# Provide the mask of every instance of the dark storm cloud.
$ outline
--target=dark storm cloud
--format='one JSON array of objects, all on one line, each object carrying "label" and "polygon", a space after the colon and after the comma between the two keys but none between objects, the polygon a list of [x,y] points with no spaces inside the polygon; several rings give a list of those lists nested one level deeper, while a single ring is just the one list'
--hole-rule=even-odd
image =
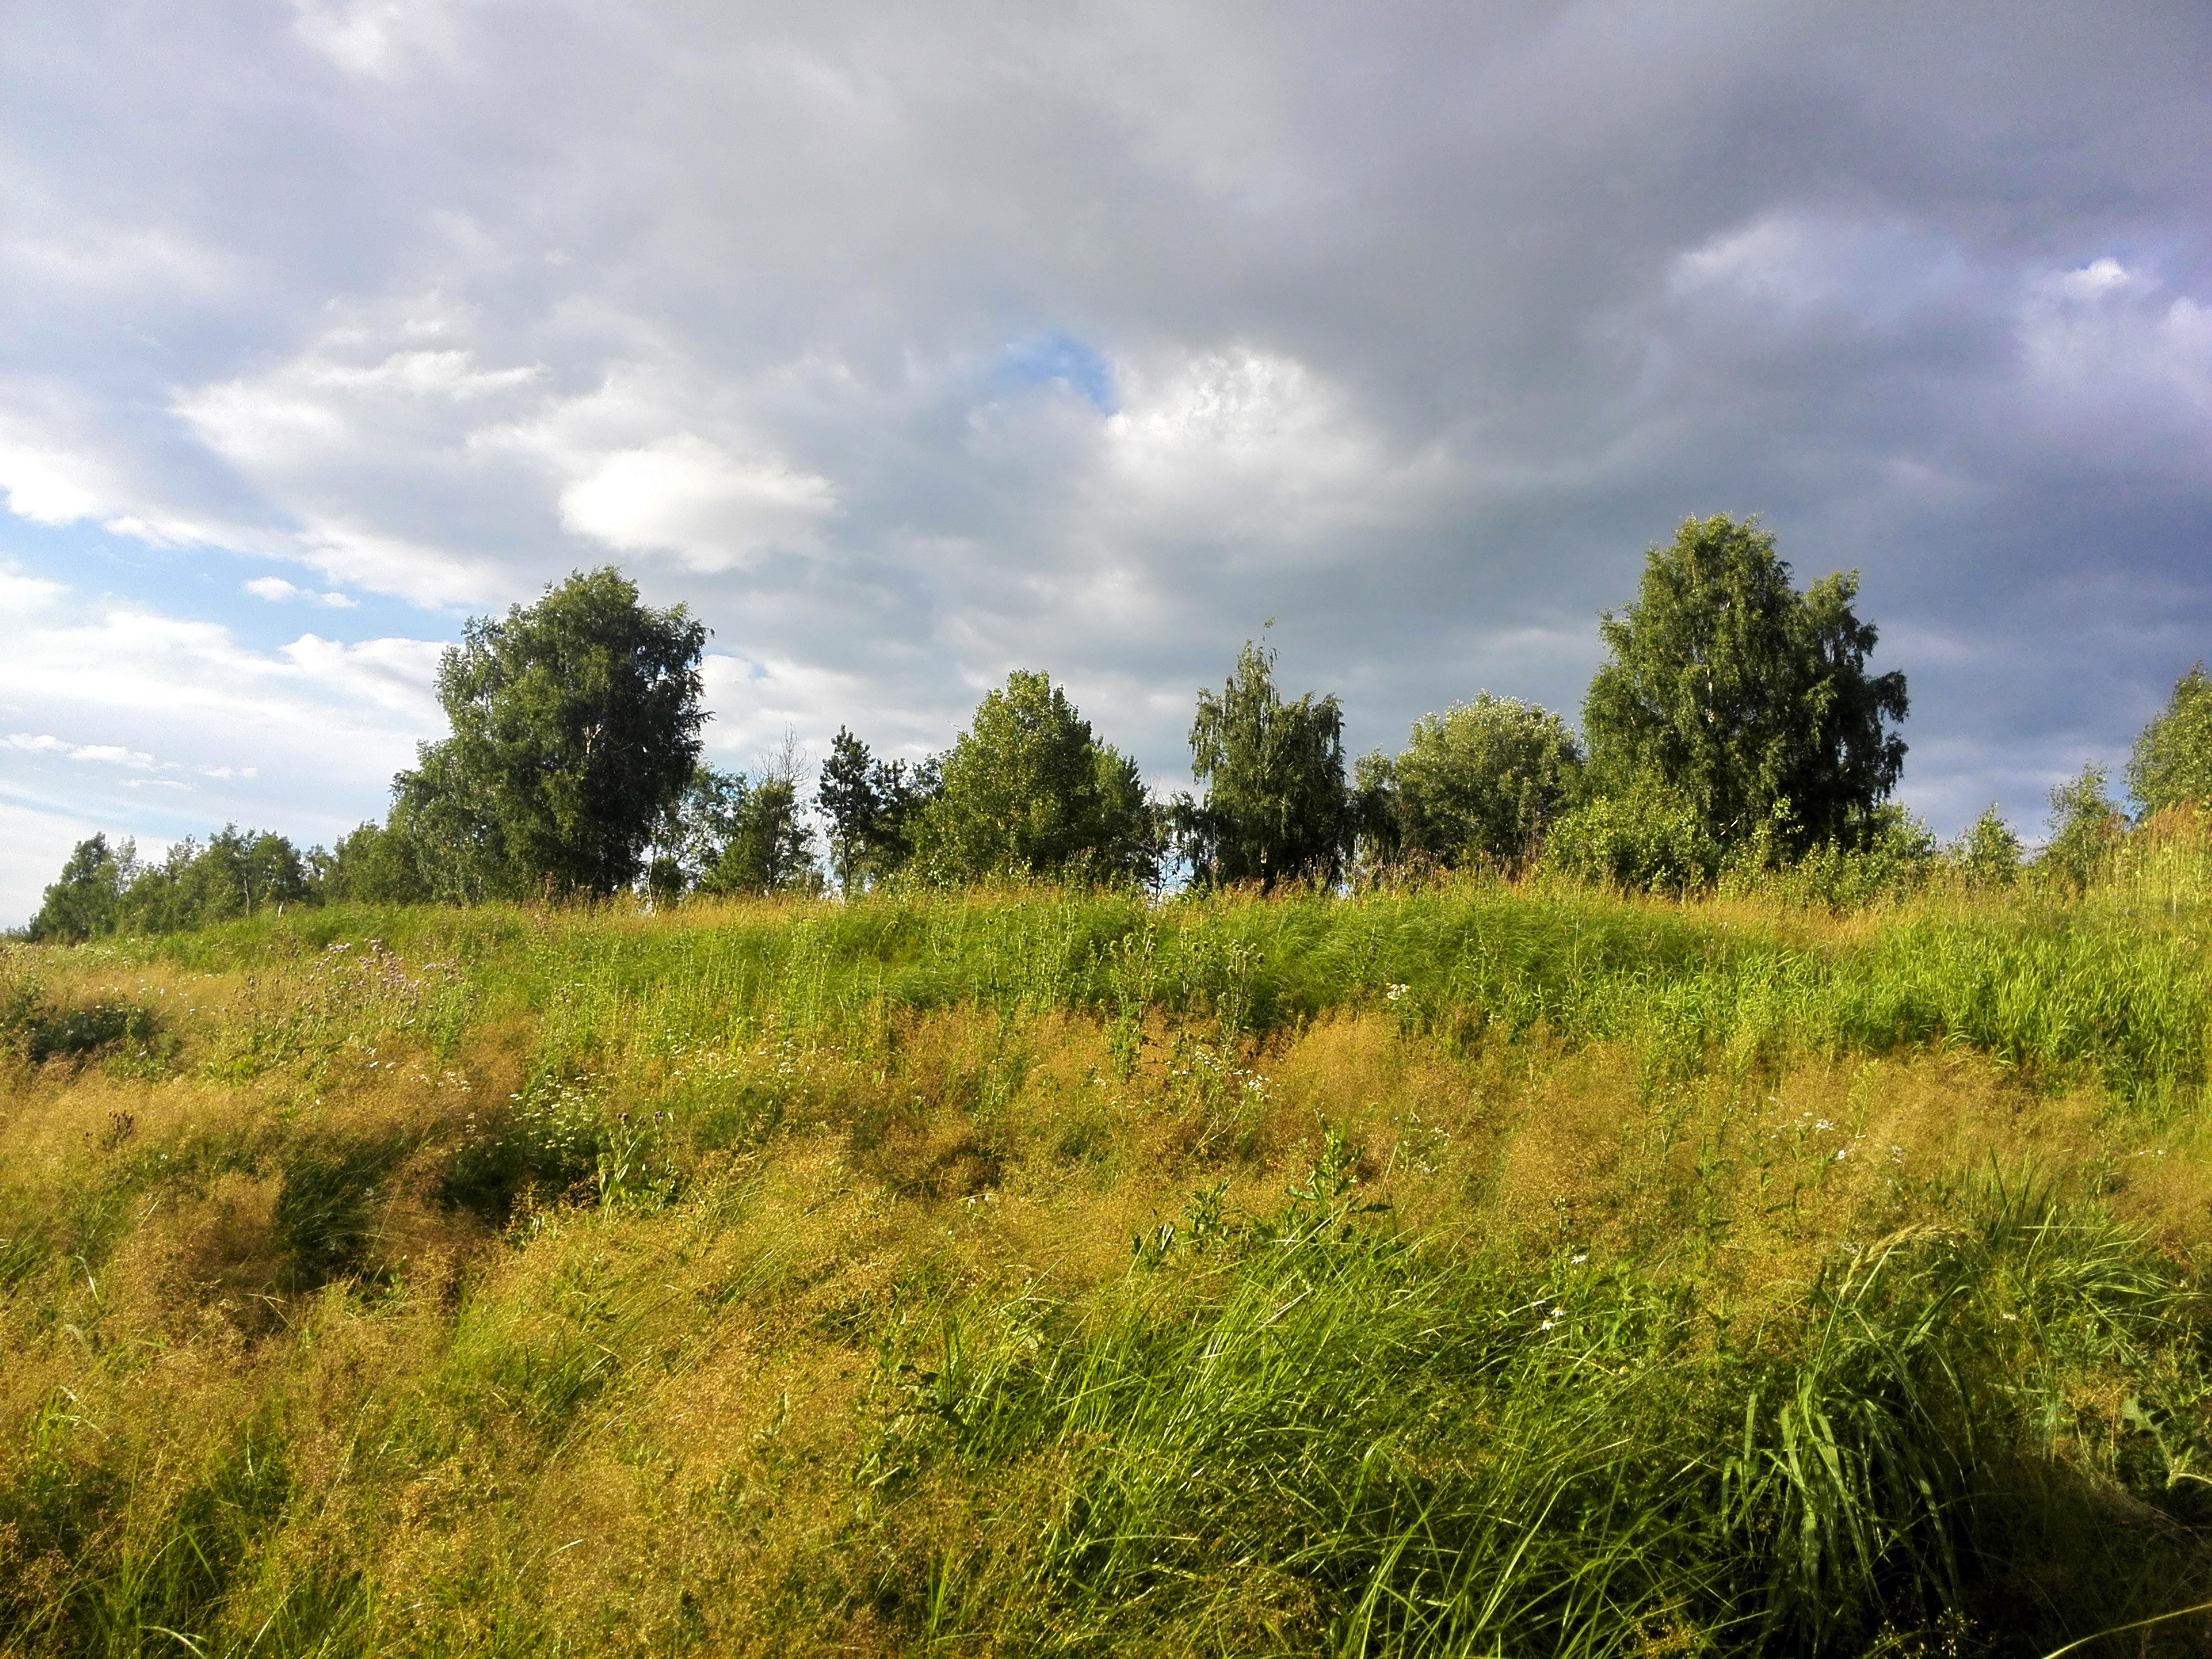
[{"label": "dark storm cloud", "polygon": [[[2091,753],[2110,756],[2211,636],[2212,349],[2204,264],[2212,18],[2200,5],[1786,8],[1768,5],[692,7],[306,1],[176,11],[53,8],[22,20],[7,64],[0,475],[25,526],[97,522],[200,571],[416,604],[419,634],[609,556],[714,623],[720,736],[744,759],[793,727],[817,746],[842,720],[886,744],[933,745],[1010,665],[1046,666],[1157,774],[1177,774],[1190,695],[1270,615],[1290,677],[1346,693],[1359,742],[1393,742],[1411,717],[1486,685],[1572,707],[1596,654],[1592,611],[1630,596],[1643,550],[1690,511],[1763,511],[1803,576],[1850,566],[1915,693],[1908,792],[1945,829],[1996,797],[2032,823],[2048,781]],[[355,768],[261,766],[260,817],[371,811],[390,749],[422,720],[423,652],[322,610],[314,627],[371,656],[234,654],[220,671],[307,687],[270,720],[312,732],[373,660],[418,678]],[[70,745],[192,757],[164,708],[46,675],[0,686],[43,774],[18,802],[95,819],[102,800]],[[18,575],[64,585],[21,629],[54,631],[175,599],[87,580],[36,538],[17,538]],[[182,622],[261,626],[268,599],[213,595]]]}]

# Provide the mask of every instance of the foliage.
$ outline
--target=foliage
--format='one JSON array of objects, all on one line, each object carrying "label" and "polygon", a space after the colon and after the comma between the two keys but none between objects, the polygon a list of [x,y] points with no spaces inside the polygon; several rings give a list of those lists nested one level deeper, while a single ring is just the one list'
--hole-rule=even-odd
[{"label": "foliage", "polygon": [[1710,885],[1721,868],[1725,853],[1692,801],[1653,778],[1634,779],[1626,792],[1595,793],[1559,817],[1547,832],[1543,855],[1545,866],[1565,875],[1632,892],[1679,894]]},{"label": "foliage", "polygon": [[1273,684],[1274,651],[1248,641],[1219,696],[1201,689],[1189,737],[1194,777],[1206,792],[1201,802],[1179,801],[1176,823],[1195,883],[1205,887],[1254,883],[1266,892],[1285,882],[1334,881],[1340,877],[1354,824],[1345,773],[1341,710],[1335,696],[1308,693],[1287,702]]},{"label": "foliage", "polygon": [[2199,662],[2178,681],[2165,708],[2144,727],[2133,745],[2126,775],[2128,789],[2147,815],[2184,804],[2212,805],[2212,684]]},{"label": "foliage", "polygon": [[696,766],[680,793],[669,802],[653,829],[647,855],[647,887],[653,899],[665,902],[699,885],[721,859],[726,848],[741,832],[751,789],[743,775],[726,772],[703,763]]},{"label": "foliage", "polygon": [[1851,843],[1826,842],[1814,847],[1787,864],[1777,862],[1759,842],[1738,850],[1723,868],[1721,884],[1723,891],[1759,892],[1774,898],[1844,912],[1901,898],[1920,889],[1940,868],[1941,848],[1927,827],[1893,801],[1877,807],[1858,836]]},{"label": "foliage", "polygon": [[111,851],[103,835],[78,844],[27,930],[31,938],[78,941],[112,933],[159,933],[208,926],[289,904],[318,902],[322,896],[315,872],[289,840],[274,833],[246,831],[228,824],[203,843],[190,837],[172,845],[160,863],[141,863],[131,841]]},{"label": "foliage", "polygon": [[1551,822],[1565,808],[1581,766],[1580,747],[1561,718],[1538,705],[1481,692],[1473,700],[1415,722],[1406,750],[1395,757],[1363,756],[1358,767],[1359,817],[1370,860],[1382,864],[1413,854],[1451,866],[1485,860],[1501,867],[1516,867],[1534,857]]},{"label": "foliage", "polygon": [[423,868],[424,848],[398,811],[386,825],[365,821],[340,839],[318,862],[318,889],[330,902],[343,903],[414,903],[428,902],[438,896],[437,872]]},{"label": "foliage", "polygon": [[940,789],[921,809],[915,836],[917,859],[935,874],[969,881],[1004,874],[1072,874],[1100,881],[1149,880],[1156,866],[1151,811],[1135,763],[1097,738],[1061,690],[1043,674],[1015,670],[1004,688],[986,694],[970,724],[940,761]]},{"label": "foliage", "polygon": [[2047,837],[2036,866],[2076,892],[2085,890],[2106,866],[2128,822],[2124,812],[2108,793],[2108,769],[2094,761],[2086,763],[2080,775],[2051,790]]},{"label": "foliage", "polygon": [[910,767],[905,761],[885,762],[873,757],[865,742],[841,726],[822,769],[816,799],[830,820],[830,851],[832,872],[842,891],[849,896],[903,869],[913,857],[917,816],[939,788],[939,763],[933,757]]},{"label": "foliage", "polygon": [[1727,848],[1766,830],[1785,860],[1826,842],[1848,846],[1871,830],[1873,812],[1897,781],[1905,746],[1886,726],[1904,717],[1908,705],[1902,673],[1869,674],[1864,666],[1877,632],[1852,612],[1856,577],[1838,572],[1798,592],[1768,531],[1717,514],[1685,521],[1670,547],[1651,549],[1636,602],[1603,617],[1600,630],[1611,655],[1592,680],[1583,713],[1590,787],[1596,794],[1625,793],[1655,778],[1691,808],[1703,838]]},{"label": "foliage", "polygon": [[103,1054],[122,1054],[138,1062],[142,1073],[157,1072],[176,1047],[155,1012],[143,1006],[109,1001],[61,1006],[48,1000],[36,980],[16,980],[0,998],[0,1051],[35,1066],[58,1058],[81,1063]]},{"label": "foliage", "polygon": [[426,843],[430,864],[468,871],[462,883],[487,893],[549,886],[553,891],[605,895],[626,888],[636,878],[651,832],[690,781],[698,759],[702,684],[697,668],[707,632],[681,605],[660,611],[641,605],[635,586],[609,566],[550,587],[534,607],[512,606],[504,620],[475,617],[441,662],[438,692],[453,732],[444,742],[422,746],[416,769],[398,779],[393,825]]},{"label": "foliage", "polygon": [[104,834],[97,834],[76,845],[54,882],[45,890],[40,910],[33,915],[26,932],[29,939],[78,942],[114,930],[123,895],[137,873],[135,843],[128,841],[112,850]]},{"label": "foliage", "polygon": [[254,914],[260,909],[306,901],[310,896],[306,865],[293,845],[281,835],[242,831],[228,824],[203,844],[189,838],[173,845],[161,862],[143,870],[125,890],[118,911],[118,925],[125,931],[158,933],[208,925]]},{"label": "foliage", "polygon": [[749,786],[735,813],[727,841],[699,883],[702,891],[720,895],[762,895],[812,890],[819,884],[813,854],[813,831],[803,817],[795,780],[788,769],[760,777]]},{"label": "foliage", "polygon": [[1970,889],[1984,890],[2007,887],[2017,879],[2024,853],[2021,840],[1992,803],[1970,824],[1946,850],[1946,857]]}]

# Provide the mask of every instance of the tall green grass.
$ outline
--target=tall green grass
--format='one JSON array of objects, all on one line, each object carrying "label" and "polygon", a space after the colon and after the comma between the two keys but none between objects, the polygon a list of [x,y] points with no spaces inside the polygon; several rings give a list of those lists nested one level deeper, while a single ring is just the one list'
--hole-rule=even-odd
[{"label": "tall green grass", "polygon": [[[1686,905],[1496,880],[1262,901],[1018,889],[679,911],[319,910],[187,934],[0,957],[0,1652],[33,1654],[701,1653],[2027,1656],[2212,1595],[2212,1376],[2204,1331],[2207,975],[2195,866],[2173,855],[2069,902],[1936,892],[1844,916],[1757,894]],[[2201,1652],[2206,1627],[2179,1620],[2092,1652]]]},{"label": "tall green grass", "polygon": [[[1615,1263],[1435,1251],[1293,1202],[1285,1218],[1234,1231],[1218,1255],[1164,1283],[1160,1254],[1103,1309],[1016,1303],[983,1321],[947,1317],[896,1369],[905,1404],[865,1465],[874,1486],[925,1480],[939,1462],[998,1473],[1011,1501],[964,1550],[932,1561],[920,1625],[932,1642],[1036,1653],[1142,1650],[1165,1629],[1243,1631],[1218,1650],[1291,1630],[1329,1654],[1850,1653],[2014,1589],[2039,1566],[2031,1525],[2098,1528],[2093,1506],[2055,1504],[2044,1487],[2064,1411],[2059,1371],[2190,1348],[2189,1293],[2138,1238],[2040,1193],[1991,1184],[1966,1198],[1959,1226],[1893,1237],[1842,1261],[1758,1328],[1713,1339],[1693,1289]],[[2071,1588],[2075,1619],[2181,1571],[2188,1554],[2153,1534],[2115,1553],[2113,1584]]]},{"label": "tall green grass", "polygon": [[[1691,1066],[1786,1047],[1880,1054],[1931,1045],[1972,1047],[2057,1084],[2092,1077],[2131,1099],[2179,1107],[2204,1082],[2209,1001],[2204,944],[2178,919],[2092,905],[2022,912],[1938,901],[1885,910],[1849,927],[1821,927],[1790,917],[1478,882],[1437,891],[1306,896],[1262,903],[1237,896],[1151,903],[1139,897],[1038,890],[988,896],[916,894],[839,905],[707,911],[695,926],[504,909],[320,910],[106,949],[212,972],[286,958],[362,977],[363,956],[342,953],[366,938],[430,960],[431,983],[409,982],[404,1013],[449,1045],[471,1018],[504,1006],[544,1017],[545,1042],[580,1053],[631,1041],[744,1042],[766,1030],[864,1048],[896,1013],[956,1007],[1200,1018],[1261,1036],[1338,1009],[1388,1006],[1402,1022],[1468,1042],[1543,1030],[1572,1042],[1627,1039],[1660,1042]],[[279,1054],[362,1027],[368,1015],[360,994],[291,1003],[252,1022],[252,1044]]]}]

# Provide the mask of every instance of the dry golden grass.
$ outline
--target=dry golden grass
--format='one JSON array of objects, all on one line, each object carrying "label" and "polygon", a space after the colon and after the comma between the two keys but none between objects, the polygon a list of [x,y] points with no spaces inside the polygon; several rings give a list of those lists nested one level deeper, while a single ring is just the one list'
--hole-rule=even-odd
[{"label": "dry golden grass", "polygon": [[[0,1488],[44,1492],[58,1468],[83,1495],[75,1558],[9,1522],[9,1651],[59,1651],[100,1626],[88,1607],[252,1434],[282,1449],[283,1490],[199,1617],[195,1640],[243,1653],[252,1629],[323,1585],[332,1650],[870,1653],[914,1651],[935,1562],[995,1583],[1074,1479],[1060,1445],[976,1475],[949,1464],[878,1488],[867,1474],[903,1375],[951,1319],[1033,1304],[1107,1306],[1129,1278],[1133,1240],[1184,1216],[1194,1194],[1218,1187],[1228,1214],[1267,1215],[1340,1131],[1382,1228],[1538,1262],[1579,1251],[1696,1282],[1717,1322],[1757,1328],[1850,1246],[1944,1220],[1945,1197],[1996,1172],[2094,1198],[2193,1267],[2212,1244],[2212,1148],[2199,1116],[2151,1122],[2087,1081],[2043,1088],[1965,1048],[1677,1066],[1633,1039],[1442,1035],[1377,1002],[1329,1008],[1256,1035],[1153,1008],[1132,1066],[1101,1015],[1071,1008],[951,1006],[878,1012],[863,1035],[800,1041],[757,1025],[679,1042],[641,1015],[566,1052],[607,1121],[653,1126],[676,1201],[524,1188],[506,1222],[456,1204],[447,1185],[458,1152],[547,1076],[547,1011],[488,1001],[451,1041],[428,1036],[309,957],[210,975],[81,951],[40,957],[50,998],[154,1006],[182,1045],[166,1071],[58,1059],[15,1076],[0,1098],[0,1200],[16,1225],[64,1240],[0,1300]],[[1148,1637],[1159,1652],[1293,1650],[1319,1626],[1316,1582],[1258,1559],[1198,1593],[1212,1622]],[[366,1189],[362,1244],[327,1283],[303,1279],[283,1206],[304,1161],[356,1145],[392,1147]],[[649,940],[700,927],[799,924],[815,911],[739,905],[700,915],[593,919],[612,936]],[[773,1098],[764,1128],[708,1133],[714,1109]],[[250,1065],[239,1059],[305,1008],[323,1023]],[[1849,941],[1872,922],[1792,917],[1793,937]],[[1637,1652],[1701,1651],[1685,1626],[1650,1630]],[[1747,900],[1708,906],[1715,927],[1773,925]],[[947,1638],[942,1651],[1015,1651],[990,1638]],[[434,979],[422,962],[395,959],[380,974]]]}]

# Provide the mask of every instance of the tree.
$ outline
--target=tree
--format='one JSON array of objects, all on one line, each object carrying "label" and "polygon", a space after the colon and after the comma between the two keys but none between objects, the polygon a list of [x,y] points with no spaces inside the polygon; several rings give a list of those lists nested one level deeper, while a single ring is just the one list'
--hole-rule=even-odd
[{"label": "tree", "polygon": [[928,759],[909,767],[904,761],[884,762],[872,757],[866,744],[841,726],[822,769],[816,799],[830,821],[830,850],[833,872],[842,890],[848,894],[897,871],[912,858],[918,815],[940,787],[937,762]]},{"label": "tree", "polygon": [[2108,793],[2108,770],[2102,763],[2089,762],[2075,777],[2051,789],[2047,839],[2037,864],[2078,893],[2103,872],[2127,825],[2127,816]]},{"label": "tree", "polygon": [[1308,693],[1290,702],[1279,695],[1273,680],[1274,652],[1248,640],[1219,696],[1201,689],[1189,738],[1194,777],[1206,791],[1203,802],[1180,801],[1176,814],[1194,879],[1206,884],[1257,882],[1265,891],[1286,880],[1336,880],[1341,871],[1353,821],[1345,776],[1341,710],[1336,698]]},{"label": "tree", "polygon": [[394,825],[464,866],[438,883],[441,896],[473,898],[542,885],[554,891],[608,895],[634,883],[653,829],[692,776],[700,751],[702,684],[698,667],[708,631],[680,605],[659,611],[640,605],[635,586],[611,567],[573,575],[531,607],[512,606],[504,620],[474,617],[441,661],[437,690],[453,731],[444,742],[422,746],[417,769],[397,779]]},{"label": "tree", "polygon": [[76,845],[54,883],[45,889],[40,908],[27,925],[27,937],[33,941],[53,940],[72,943],[117,931],[122,896],[137,872],[135,843],[127,840],[112,850],[104,834],[98,833]]},{"label": "tree", "polygon": [[757,895],[819,890],[820,878],[814,861],[812,828],[805,822],[797,787],[803,766],[793,740],[787,736],[781,750],[760,777],[745,784],[725,846],[701,883],[702,890],[714,893]]},{"label": "tree", "polygon": [[1969,887],[1981,889],[2010,886],[2017,878],[2023,849],[2020,839],[1993,803],[1967,827],[1947,851],[1947,856]]},{"label": "tree", "polygon": [[915,857],[937,874],[968,879],[1008,873],[1072,874],[1103,881],[1150,878],[1157,864],[1151,811],[1135,763],[1097,738],[1062,691],[1042,672],[1014,671],[1004,689],[989,692],[940,764],[940,787],[921,810],[915,836]]},{"label": "tree", "polygon": [[654,823],[647,852],[647,884],[656,902],[669,902],[698,884],[715,868],[728,844],[740,834],[752,790],[743,774],[725,772],[703,763],[696,766],[678,794],[668,803]]},{"label": "tree", "polygon": [[2148,814],[2185,803],[2212,804],[2212,686],[2200,661],[2178,681],[2165,708],[2148,724],[2135,741],[2126,774],[2129,790]]},{"label": "tree", "polygon": [[143,872],[125,888],[118,910],[118,928],[143,933],[174,932],[227,921],[276,906],[311,901],[313,895],[303,860],[289,839],[270,832],[243,831],[228,823],[204,844],[191,837],[172,845],[161,863]]},{"label": "tree", "polygon": [[1407,749],[1396,757],[1364,756],[1357,771],[1363,831],[1385,859],[1416,854],[1455,866],[1483,860],[1501,866],[1516,866],[1534,853],[1548,824],[1564,810],[1581,766],[1580,749],[1564,720],[1538,705],[1482,691],[1472,701],[1414,723]]},{"label": "tree", "polygon": [[406,832],[396,807],[391,824],[364,822],[337,841],[329,852],[313,857],[313,884],[324,902],[415,903],[429,902],[440,896],[425,872],[422,845]]},{"label": "tree", "polygon": [[1612,655],[1590,683],[1583,724],[1591,793],[1625,795],[1650,778],[1689,803],[1705,837],[1726,848],[1765,836],[1785,858],[1826,842],[1852,846],[1875,832],[1875,810],[1895,786],[1906,747],[1886,724],[1904,719],[1909,704],[1903,674],[1867,672],[1878,631],[1853,613],[1856,574],[1837,572],[1798,592],[1768,531],[1724,515],[1685,520],[1670,547],[1651,549],[1636,602],[1601,617],[1601,634]]}]

